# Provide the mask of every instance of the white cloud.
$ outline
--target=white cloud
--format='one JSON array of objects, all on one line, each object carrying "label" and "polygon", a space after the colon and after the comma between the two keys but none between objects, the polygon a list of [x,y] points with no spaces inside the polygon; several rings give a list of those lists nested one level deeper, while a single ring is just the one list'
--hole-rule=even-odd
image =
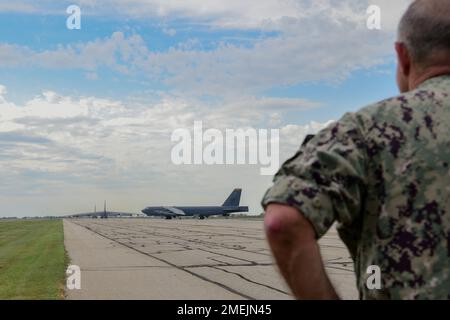
[{"label": "white cloud", "polygon": [[16,45],[12,45],[3,43],[0,43],[0,67],[14,67],[22,65],[26,63],[29,56],[33,54],[33,52],[27,48]]},{"label": "white cloud", "polygon": [[[137,210],[151,203],[169,204],[176,198],[178,202],[207,201],[208,197],[192,197],[181,190],[187,190],[220,194],[236,186],[244,187],[249,191],[247,202],[255,212],[259,212],[259,199],[271,177],[260,177],[258,166],[196,167],[184,166],[178,167],[171,164],[170,153],[172,146],[170,139],[173,130],[180,128],[192,128],[194,120],[202,120],[207,128],[215,127],[219,129],[248,127],[265,128],[270,120],[270,115],[294,109],[307,110],[320,105],[303,99],[288,99],[243,97],[216,107],[217,112],[210,113],[210,104],[200,101],[165,95],[158,102],[151,105],[143,105],[90,97],[69,97],[48,90],[18,106],[4,99],[0,101],[0,175],[3,182],[0,188],[2,196],[9,195],[7,207],[11,205],[11,199],[18,199],[17,208],[24,201],[35,201],[30,198],[52,196],[52,213],[63,213],[68,211],[66,204],[72,201],[72,192],[76,192],[81,201],[69,210],[88,210],[84,206],[99,197],[115,198],[111,205],[122,210]],[[305,134],[321,128],[321,124],[313,124],[305,126],[286,125],[281,129],[282,161],[297,150]],[[222,181],[221,186],[211,187],[211,181]],[[0,96],[6,92],[6,87],[0,86]],[[178,190],[175,196],[166,190]],[[125,197],[131,191],[133,196]],[[44,210],[43,206],[35,209]],[[0,204],[4,204],[0,196]]]},{"label": "white cloud", "polygon": [[[36,51],[29,48],[10,44],[0,44],[0,67],[29,66],[73,70],[80,69],[86,71],[87,77],[93,80],[93,75],[101,76],[98,69],[105,67],[128,76],[163,81],[173,89],[187,93],[216,95],[251,94],[276,87],[316,81],[340,81],[356,70],[370,68],[393,61],[393,46],[396,26],[401,13],[410,1],[404,0],[395,2],[382,0],[370,1],[351,0],[339,2],[328,0],[306,1],[282,0],[249,1],[195,0],[152,0],[146,1],[136,0],[107,2],[98,1],[81,1],[80,5],[101,13],[112,8],[124,14],[139,14],[143,16],[154,14],[171,17],[182,15],[195,23],[206,17],[217,27],[233,26],[244,29],[246,23],[262,29],[277,30],[275,35],[259,39],[255,38],[250,45],[241,45],[225,40],[212,49],[205,50],[189,41],[164,51],[154,51],[138,34],[127,36],[120,32],[115,32],[110,37],[77,44],[62,46],[52,50]],[[366,29],[367,8],[370,3],[382,6],[382,31],[375,31]],[[175,34],[175,30],[165,23],[163,28],[166,33]]]},{"label": "white cloud", "polygon": [[[253,214],[259,212],[259,201],[271,177],[259,177],[259,168],[239,167],[173,167],[170,162],[170,133],[176,128],[192,126],[195,120],[203,120],[206,127],[229,128],[252,126],[258,128],[281,126],[282,160],[293,154],[308,133],[313,133],[327,124],[313,123],[303,126],[294,124],[284,118],[286,111],[304,111],[321,107],[319,103],[302,99],[261,97],[261,92],[274,88],[312,82],[339,82],[355,71],[385,64],[393,59],[392,45],[399,16],[409,2],[405,0],[344,1],[322,0],[229,0],[79,0],[83,15],[120,15],[137,19],[160,18],[167,34],[172,35],[183,31],[172,29],[171,21],[183,21],[193,30],[199,28],[213,32],[223,29],[274,31],[261,37],[257,36],[244,44],[224,38],[205,51],[200,40],[192,39],[163,51],[156,51],[137,34],[132,35],[116,32],[109,37],[43,50],[7,43],[0,43],[0,67],[13,69],[17,67],[74,70],[82,70],[88,79],[101,79],[104,68],[141,82],[149,79],[164,82],[171,89],[152,105],[91,97],[70,97],[47,91],[19,105],[7,100],[5,87],[0,87],[0,208],[22,208],[24,214],[44,209],[52,202],[52,213],[86,209],[86,205],[99,199],[113,199],[110,205],[120,210],[137,210],[149,204],[199,203],[212,204],[207,200],[237,186],[243,187],[245,191],[243,202],[251,206]],[[64,15],[63,4],[49,0],[37,1],[20,0],[0,5],[0,12],[50,12]],[[382,31],[366,30],[366,9],[369,4],[380,4],[382,11]],[[20,207],[28,197],[33,197],[37,207]],[[197,98],[204,95],[215,97],[213,102]]]},{"label": "white cloud", "polygon": [[165,34],[172,37],[176,35],[177,33],[176,29],[170,28],[163,28],[163,30],[162,30],[164,34]]},{"label": "white cloud", "polygon": [[296,145],[300,146],[306,137],[306,136],[311,134],[315,134],[329,125],[334,121],[331,120],[325,123],[320,123],[312,121],[312,122],[306,125],[296,125],[290,124],[286,125],[281,128],[280,133],[284,140],[284,146],[285,148],[284,153],[284,157],[286,157],[290,151],[292,147]]},{"label": "white cloud", "polygon": [[91,80],[98,80],[99,78],[98,74],[95,72],[87,72],[85,75],[86,79]]},{"label": "white cloud", "polygon": [[131,77],[137,77],[163,81],[173,89],[194,94],[206,94],[223,96],[229,94],[245,94],[258,92],[275,87],[315,81],[339,81],[346,78],[353,71],[364,68],[369,68],[385,63],[392,50],[386,35],[382,33],[368,34],[367,30],[354,29],[353,25],[342,28],[325,21],[318,31],[315,22],[311,21],[309,27],[300,30],[295,34],[281,35],[277,37],[256,41],[252,47],[243,47],[231,44],[223,44],[209,51],[193,48],[172,48],[165,52],[154,52],[145,45],[141,37],[137,35],[127,37],[122,33],[116,32],[109,38],[93,41],[83,44],[61,47],[52,51],[35,52],[27,48],[15,47],[8,45],[0,45],[0,56],[6,57],[4,61],[0,61],[0,66],[7,67],[22,65],[73,70],[78,69],[85,70],[92,75],[103,66]]},{"label": "white cloud", "polygon": [[187,50],[176,48],[160,53],[152,53],[142,67],[151,74],[157,75],[169,85],[185,92],[221,94],[260,92],[271,88],[320,81],[337,82],[345,79],[356,70],[367,69],[393,61],[393,34],[389,33],[369,31],[362,25],[345,21],[332,21],[326,16],[312,16],[304,19],[286,21],[285,29],[291,30],[277,36],[256,41],[250,46],[241,46],[228,43],[224,43],[213,50],[207,51],[195,48]]},{"label": "white cloud", "polygon": [[0,3],[0,12],[13,12],[30,13],[34,13],[39,12],[39,9],[29,1],[22,1],[18,0],[20,1],[8,2],[10,1],[5,1]]},{"label": "white cloud", "polygon": [[[385,28],[392,30],[396,27],[395,22],[411,1],[407,0],[348,0],[344,1],[324,0],[230,0],[226,1],[220,0],[80,0],[76,2],[87,14],[106,15],[123,15],[134,18],[161,17],[165,19],[176,19],[181,18],[188,19],[195,23],[205,23],[215,27],[228,28],[271,28],[278,29],[282,28],[283,22],[287,17],[297,19],[326,13],[330,18],[341,19],[343,18],[350,21],[361,21],[365,19],[366,8],[370,5],[379,5],[382,11]],[[41,0],[38,5],[34,0],[18,0],[13,3],[0,3],[0,11],[35,12],[57,12],[58,6],[55,6],[53,0]],[[59,6],[68,6],[72,2],[64,1]]]},{"label": "white cloud", "polygon": [[94,71],[101,67],[107,67],[118,72],[126,73],[142,64],[142,60],[146,60],[150,53],[145,46],[141,37],[137,35],[132,35],[126,38],[122,32],[114,32],[110,37],[103,39],[98,39],[84,43],[80,43],[64,46],[60,45],[56,49],[52,50],[35,51],[23,46],[7,44],[0,44],[0,67],[8,68],[19,66],[26,66],[56,69],[64,69],[71,70],[80,69],[90,71]]}]

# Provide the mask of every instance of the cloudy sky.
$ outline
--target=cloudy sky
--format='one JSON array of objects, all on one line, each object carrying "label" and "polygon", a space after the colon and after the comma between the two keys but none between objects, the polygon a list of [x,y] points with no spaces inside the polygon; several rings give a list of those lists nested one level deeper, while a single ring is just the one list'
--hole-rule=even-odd
[{"label": "cloudy sky", "polygon": [[[281,161],[294,153],[307,133],[315,132],[331,120],[338,120],[346,111],[354,111],[370,103],[396,94],[393,46],[398,20],[410,1],[372,0],[92,0],[64,1],[0,0],[0,216],[58,215],[89,211],[107,199],[110,209],[137,212],[147,205],[198,205],[220,204],[234,187],[243,187],[242,204],[250,206],[251,213],[260,213],[259,201],[272,178],[260,175],[260,166],[174,166],[171,161],[171,133],[178,128],[192,128],[195,121],[203,121],[205,127],[222,130],[239,128],[280,129]],[[81,30],[70,30],[66,28],[67,6],[75,4],[81,8]],[[381,30],[369,30],[366,25],[369,4],[381,7]]]}]

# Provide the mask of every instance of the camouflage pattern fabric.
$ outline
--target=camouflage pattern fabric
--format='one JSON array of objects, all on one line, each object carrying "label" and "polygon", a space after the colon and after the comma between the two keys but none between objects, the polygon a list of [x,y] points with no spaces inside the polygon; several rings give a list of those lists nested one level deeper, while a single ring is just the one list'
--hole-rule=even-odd
[{"label": "camouflage pattern fabric", "polygon": [[[264,207],[271,203],[280,203],[295,207],[307,217],[314,227],[318,238],[322,237],[334,222],[338,222],[338,233],[348,248],[354,261],[360,295],[360,299],[450,299],[450,74],[427,80],[414,91],[374,104],[355,113],[348,113],[340,120],[322,131],[300,149],[296,155],[285,163],[274,178],[274,184],[267,192],[262,202]],[[382,290],[370,290],[366,287],[367,269],[371,264],[381,267]]]}]

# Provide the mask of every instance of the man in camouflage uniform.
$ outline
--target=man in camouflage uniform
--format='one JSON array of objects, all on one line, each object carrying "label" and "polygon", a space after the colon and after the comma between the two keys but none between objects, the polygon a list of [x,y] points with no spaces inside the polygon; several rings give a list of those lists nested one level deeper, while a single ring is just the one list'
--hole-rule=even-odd
[{"label": "man in camouflage uniform", "polygon": [[[450,31],[450,0],[420,0],[414,2],[402,18],[396,48],[398,59],[397,81],[402,95],[374,104],[355,113],[349,113],[303,145],[296,155],[285,163],[275,177],[274,184],[267,192],[262,203],[266,210],[265,226],[269,242],[280,269],[296,297],[302,299],[332,299],[338,297],[326,274],[317,241],[337,221],[340,236],[348,248],[354,261],[360,295],[361,299],[450,299]],[[380,266],[382,289],[370,290],[366,287],[367,269],[373,265]]]}]

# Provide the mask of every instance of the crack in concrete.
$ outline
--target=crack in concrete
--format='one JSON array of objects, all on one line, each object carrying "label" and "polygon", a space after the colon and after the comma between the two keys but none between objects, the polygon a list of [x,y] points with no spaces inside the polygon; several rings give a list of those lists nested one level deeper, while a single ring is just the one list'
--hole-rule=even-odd
[{"label": "crack in concrete", "polygon": [[147,253],[142,251],[127,244],[116,240],[105,235],[90,228],[91,227],[81,225],[77,223],[71,222],[90,231],[98,235],[111,241],[113,241],[141,254],[148,256],[161,262],[165,263],[170,266],[177,269],[188,273],[195,277],[207,282],[214,284],[230,292],[240,296],[245,299],[252,300],[256,300],[255,298],[240,292],[234,289],[223,284],[205,277],[197,274],[191,271],[165,260]]},{"label": "crack in concrete", "polygon": [[257,282],[246,277],[239,273],[230,271],[230,270],[223,269],[219,267],[212,267],[215,269],[220,270],[227,273],[235,275],[239,277],[244,280],[254,284],[262,286],[267,288],[284,294],[289,295],[289,293],[279,289],[273,287],[259,282]]}]

